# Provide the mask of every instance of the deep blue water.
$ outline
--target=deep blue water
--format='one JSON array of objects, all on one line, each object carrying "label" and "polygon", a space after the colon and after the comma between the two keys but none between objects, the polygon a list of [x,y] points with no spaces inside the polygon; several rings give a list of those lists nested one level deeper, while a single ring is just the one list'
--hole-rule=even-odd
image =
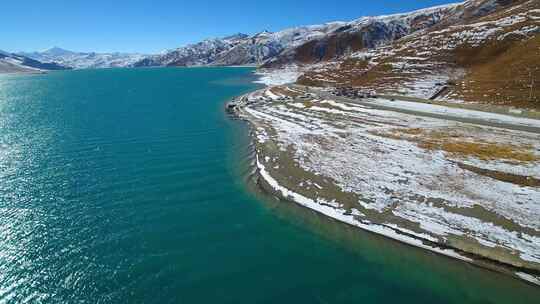
[{"label": "deep blue water", "polygon": [[294,205],[265,198],[248,189],[246,181],[250,170],[248,127],[242,122],[230,119],[223,111],[223,103],[231,97],[253,89],[251,68],[206,68],[188,69],[162,68],[158,69],[115,69],[55,72],[44,75],[20,76],[0,76],[0,303],[352,303],[510,303],[518,298],[521,303],[540,303],[540,290],[513,279],[410,247],[339,224]]}]

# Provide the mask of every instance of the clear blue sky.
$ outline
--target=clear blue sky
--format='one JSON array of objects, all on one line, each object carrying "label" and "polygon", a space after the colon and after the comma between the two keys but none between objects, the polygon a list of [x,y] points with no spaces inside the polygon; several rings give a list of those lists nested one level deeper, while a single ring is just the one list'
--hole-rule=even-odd
[{"label": "clear blue sky", "polygon": [[202,0],[183,1],[179,0],[95,0],[91,1],[71,0],[12,0],[3,2],[0,6],[0,49],[8,51],[25,51],[42,50],[52,46],[56,46],[78,51],[95,51],[99,52],[116,51],[155,53],[163,50],[177,47],[211,37],[218,37],[238,32],[250,34],[265,30],[275,31],[293,26],[315,24],[337,20],[348,21],[363,16],[396,13],[457,1],[431,0],[383,0],[369,1],[349,0],[343,1],[321,0],[299,0],[283,1],[279,0],[259,2],[243,0],[214,1]]}]

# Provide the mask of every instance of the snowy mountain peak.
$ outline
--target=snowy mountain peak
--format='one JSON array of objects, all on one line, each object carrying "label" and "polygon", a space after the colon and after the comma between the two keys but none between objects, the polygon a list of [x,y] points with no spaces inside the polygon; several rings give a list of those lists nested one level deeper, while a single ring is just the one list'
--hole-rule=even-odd
[{"label": "snowy mountain peak", "polygon": [[75,53],[74,52],[66,50],[56,46],[49,48],[39,53],[45,54],[51,56],[63,56],[71,54]]},{"label": "snowy mountain peak", "polygon": [[[459,7],[463,7],[464,3],[456,3],[418,10],[413,12],[373,17],[364,17],[348,22],[335,21],[322,24],[294,27],[275,32],[264,30],[251,36],[243,34],[236,34],[222,38],[208,39],[201,42],[184,46],[166,53],[144,59],[134,64],[136,66],[172,66],[209,65],[237,65],[254,64],[259,65],[267,63],[287,64],[293,62],[303,61],[298,58],[305,59],[310,62],[331,59],[363,47],[369,48],[398,39],[416,31],[428,28],[440,22],[449,16],[453,16],[453,12]],[[304,45],[317,41],[316,49],[311,48],[315,45]],[[493,0],[473,0],[483,2]]]},{"label": "snowy mountain peak", "polygon": [[234,35],[227,36],[222,39],[226,40],[237,40],[244,39],[249,37],[249,35],[242,33],[238,33],[236,34],[232,34]]}]

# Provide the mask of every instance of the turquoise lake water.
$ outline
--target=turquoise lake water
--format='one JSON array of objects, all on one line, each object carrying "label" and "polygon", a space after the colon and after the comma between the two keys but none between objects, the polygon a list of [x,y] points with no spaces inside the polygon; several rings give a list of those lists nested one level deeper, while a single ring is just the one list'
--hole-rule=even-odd
[{"label": "turquoise lake water", "polygon": [[248,128],[243,122],[230,119],[223,111],[223,103],[231,97],[253,89],[251,69],[241,68],[155,69],[116,69],[55,72],[44,75],[22,76],[0,76],[0,303],[387,303],[540,303],[540,289],[505,276],[404,245],[337,223],[292,204],[264,198],[247,184],[250,169]]}]

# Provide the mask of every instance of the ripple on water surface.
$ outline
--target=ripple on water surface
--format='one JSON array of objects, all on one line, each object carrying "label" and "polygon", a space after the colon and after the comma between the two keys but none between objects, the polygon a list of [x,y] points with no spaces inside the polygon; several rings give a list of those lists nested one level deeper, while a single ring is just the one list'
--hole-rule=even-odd
[{"label": "ripple on water surface", "polygon": [[518,296],[525,302],[535,303],[540,294],[539,290],[514,280],[351,229],[290,204],[258,199],[245,190],[241,174],[250,173],[245,124],[227,119],[222,110],[224,100],[253,88],[249,81],[251,69],[210,68],[206,69],[175,69],[109,70],[53,72],[47,75],[0,77],[0,303],[41,302],[64,303],[68,302],[221,303],[287,302],[372,303],[507,303]]}]

